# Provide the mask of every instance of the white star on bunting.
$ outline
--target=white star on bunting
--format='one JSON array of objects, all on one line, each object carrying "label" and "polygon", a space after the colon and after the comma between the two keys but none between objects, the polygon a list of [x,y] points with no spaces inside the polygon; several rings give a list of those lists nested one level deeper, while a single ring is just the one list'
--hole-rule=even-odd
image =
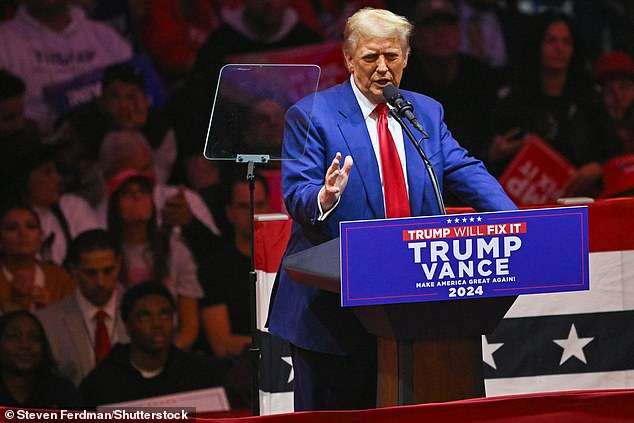
[{"label": "white star on bunting", "polygon": [[493,343],[489,344],[486,336],[482,334],[482,349],[483,361],[497,371],[496,363],[493,357],[493,353],[503,346],[505,343]]},{"label": "white star on bunting", "polygon": [[292,360],[291,356],[287,356],[285,357],[281,357],[282,360],[290,366],[290,371],[287,383],[289,383],[293,381],[294,379],[294,369],[292,364]]},{"label": "white star on bunting", "polygon": [[561,339],[553,340],[553,342],[563,348],[562,356],[560,361],[560,365],[572,357],[576,357],[585,364],[587,364],[583,348],[593,340],[593,337],[585,338],[579,338],[574,323],[572,325],[567,339]]}]

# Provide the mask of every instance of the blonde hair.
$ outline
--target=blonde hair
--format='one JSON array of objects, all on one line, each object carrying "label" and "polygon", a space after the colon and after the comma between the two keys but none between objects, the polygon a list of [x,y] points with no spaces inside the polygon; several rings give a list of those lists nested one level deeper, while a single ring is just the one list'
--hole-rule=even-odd
[{"label": "blonde hair", "polygon": [[354,13],[347,21],[344,31],[343,52],[350,54],[356,49],[358,41],[360,37],[399,38],[402,49],[408,55],[410,50],[409,43],[413,26],[405,17],[397,15],[387,10],[365,7]]}]

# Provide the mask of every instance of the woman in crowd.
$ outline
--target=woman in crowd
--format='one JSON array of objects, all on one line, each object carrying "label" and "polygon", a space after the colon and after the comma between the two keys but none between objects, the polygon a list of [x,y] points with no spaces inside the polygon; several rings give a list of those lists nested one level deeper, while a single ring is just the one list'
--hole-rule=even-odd
[{"label": "woman in crowd", "polygon": [[33,310],[57,301],[70,294],[74,291],[74,283],[70,275],[59,266],[40,261],[38,255],[41,245],[42,232],[39,219],[34,210],[24,205],[9,205],[0,212],[0,307],[4,313],[17,310]]},{"label": "woman in crowd", "polygon": [[156,211],[152,198],[153,181],[144,173],[128,169],[115,175],[108,183],[109,200],[108,207],[108,228],[121,245],[123,259],[121,281],[128,286],[147,280],[160,280],[167,286],[177,301],[179,326],[175,344],[179,348],[188,349],[196,339],[199,327],[198,314],[198,299],[204,295],[197,277],[197,268],[189,250],[176,236],[158,226],[156,220]]},{"label": "woman in crowd", "polygon": [[547,143],[577,167],[577,172],[568,185],[565,196],[587,195],[596,196],[600,189],[603,163],[620,152],[620,147],[616,133],[601,99],[593,89],[591,80],[585,69],[584,57],[571,21],[566,15],[553,11],[547,11],[535,17],[521,64],[509,88],[503,91],[493,116],[493,130],[496,135],[488,151],[488,166],[493,173],[500,174],[527,141],[537,139]]},{"label": "woman in crowd", "polygon": [[18,197],[25,203],[31,205],[39,217],[42,233],[42,246],[41,257],[45,260],[61,265],[65,259],[67,248],[71,240],[81,232],[99,227],[97,220],[89,204],[82,198],[72,194],[61,194],[61,178],[54,161],[54,149],[50,146],[37,142],[27,148],[17,161],[15,175],[18,179],[13,181]]},{"label": "woman in crowd", "polygon": [[71,382],[56,375],[54,371],[54,362],[50,347],[40,322],[30,313],[26,311],[17,311],[3,315],[0,320],[0,405],[12,407],[49,409],[54,408],[75,408],[81,405],[79,394]]}]

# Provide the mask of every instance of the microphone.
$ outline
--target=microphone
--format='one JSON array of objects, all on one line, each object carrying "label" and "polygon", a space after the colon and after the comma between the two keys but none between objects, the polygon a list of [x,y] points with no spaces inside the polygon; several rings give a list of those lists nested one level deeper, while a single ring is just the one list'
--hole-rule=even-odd
[{"label": "microphone", "polygon": [[399,116],[406,118],[415,128],[423,134],[427,135],[422,126],[418,121],[413,112],[413,106],[407,101],[403,97],[398,89],[394,85],[390,84],[383,87],[383,95],[387,102],[393,107],[394,107]]}]

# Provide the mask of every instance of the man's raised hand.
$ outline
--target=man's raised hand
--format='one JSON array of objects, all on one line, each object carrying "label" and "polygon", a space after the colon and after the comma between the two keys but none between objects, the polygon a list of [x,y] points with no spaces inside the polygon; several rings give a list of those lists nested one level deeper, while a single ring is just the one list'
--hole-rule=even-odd
[{"label": "man's raised hand", "polygon": [[335,157],[326,172],[324,187],[319,191],[319,201],[323,211],[325,212],[331,209],[337,202],[347,185],[349,174],[353,164],[353,160],[351,156],[346,156],[343,167],[340,167],[342,156],[340,152],[337,152]]}]

